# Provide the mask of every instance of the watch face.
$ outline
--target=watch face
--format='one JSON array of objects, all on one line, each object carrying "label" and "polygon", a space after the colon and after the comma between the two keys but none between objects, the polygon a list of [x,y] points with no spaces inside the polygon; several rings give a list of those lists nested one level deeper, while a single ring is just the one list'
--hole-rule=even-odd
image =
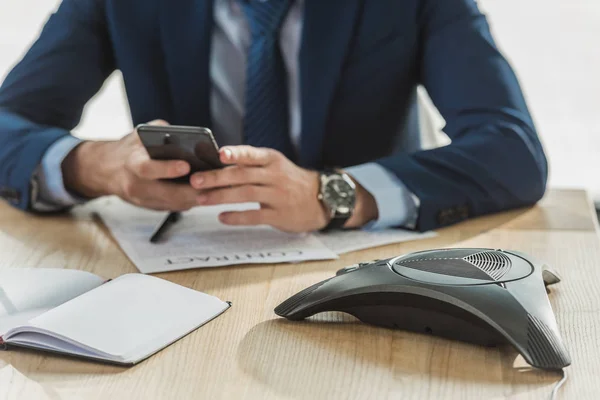
[{"label": "watch face", "polygon": [[355,190],[353,186],[341,177],[332,177],[324,188],[323,193],[323,199],[329,207],[337,212],[342,214],[349,213],[353,210],[355,203]]}]

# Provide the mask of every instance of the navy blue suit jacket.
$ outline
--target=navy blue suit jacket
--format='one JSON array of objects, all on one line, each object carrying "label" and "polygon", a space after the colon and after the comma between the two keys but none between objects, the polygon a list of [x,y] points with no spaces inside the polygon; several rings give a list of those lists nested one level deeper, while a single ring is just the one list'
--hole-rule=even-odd
[{"label": "navy blue suit jacket", "polygon": [[[486,20],[472,0],[306,0],[300,59],[302,122],[300,165],[318,169],[328,166],[346,167],[374,160],[394,173],[421,200],[417,229],[426,230],[454,223],[465,218],[534,203],[543,196],[547,175],[546,159],[514,73],[493,42]],[[107,77],[116,69],[122,71],[134,124],[161,118],[173,124],[211,126],[209,103],[210,86],[209,65],[212,24],[212,0],[64,0],[58,11],[49,19],[38,40],[6,79],[0,91],[0,195],[22,209],[30,209],[30,180],[46,149],[78,124],[85,103],[98,91]],[[399,125],[414,133],[415,89],[422,83],[447,122],[445,129],[453,144],[438,149],[415,152],[402,146],[403,135],[396,135]]]}]

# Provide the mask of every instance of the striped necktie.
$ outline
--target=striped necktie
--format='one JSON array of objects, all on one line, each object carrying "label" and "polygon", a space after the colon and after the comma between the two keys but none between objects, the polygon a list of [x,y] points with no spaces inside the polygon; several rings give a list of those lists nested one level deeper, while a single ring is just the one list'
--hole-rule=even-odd
[{"label": "striped necktie", "polygon": [[247,18],[251,34],[251,43],[247,55],[244,128],[244,142],[250,145],[258,147],[267,147],[279,150],[289,158],[294,159],[294,151],[290,137],[289,130],[288,92],[285,67],[279,44],[279,34],[282,24],[291,4],[291,0],[239,0]]}]

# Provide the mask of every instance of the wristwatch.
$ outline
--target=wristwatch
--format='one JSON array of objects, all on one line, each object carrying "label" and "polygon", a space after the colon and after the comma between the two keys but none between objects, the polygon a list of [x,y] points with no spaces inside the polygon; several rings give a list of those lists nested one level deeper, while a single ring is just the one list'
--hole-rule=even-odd
[{"label": "wristwatch", "polygon": [[330,220],[329,224],[322,230],[325,231],[336,229],[341,229],[352,215],[355,207],[356,199],[356,186],[349,176],[342,171],[334,170],[327,170],[320,173],[320,186],[318,198],[323,204],[329,214]]}]

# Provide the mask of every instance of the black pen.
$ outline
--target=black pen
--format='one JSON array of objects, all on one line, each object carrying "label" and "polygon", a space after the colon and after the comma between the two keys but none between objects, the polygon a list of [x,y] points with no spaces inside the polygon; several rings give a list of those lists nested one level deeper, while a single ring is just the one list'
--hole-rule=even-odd
[{"label": "black pen", "polygon": [[157,226],[154,232],[151,236],[149,240],[151,243],[155,243],[159,241],[170,226],[177,222],[181,217],[181,212],[170,212]]}]

